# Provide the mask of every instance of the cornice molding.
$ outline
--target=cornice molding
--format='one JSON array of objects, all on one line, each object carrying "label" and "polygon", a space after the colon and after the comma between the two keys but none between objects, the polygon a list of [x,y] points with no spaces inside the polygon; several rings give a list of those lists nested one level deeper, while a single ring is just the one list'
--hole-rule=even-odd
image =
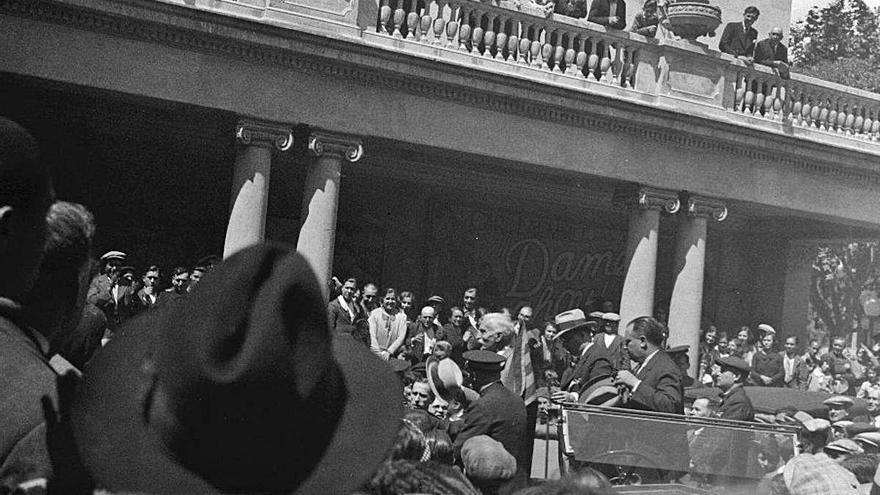
[{"label": "cornice molding", "polygon": [[719,201],[704,197],[693,195],[687,195],[687,214],[689,217],[710,218],[720,222],[727,218],[728,212],[726,205]]},{"label": "cornice molding", "polygon": [[361,139],[353,136],[325,131],[313,131],[309,136],[308,148],[311,154],[318,157],[327,155],[340,157],[349,162],[357,162],[364,155],[363,147]]},{"label": "cornice molding", "polygon": [[[346,61],[329,59],[230,37],[211,32],[195,30],[62,4],[48,0],[0,0],[0,13],[44,21],[76,28],[240,59],[249,62],[279,66],[322,76],[349,80],[367,86],[380,87],[487,110],[513,114],[574,127],[587,128],[617,134],[628,134],[637,138],[659,141],[663,144],[742,157],[750,160],[770,162],[823,176],[842,178],[871,187],[880,185],[880,173],[862,169],[845,168],[829,159],[822,162],[810,162],[792,157],[784,151],[762,150],[731,140],[721,140],[687,133],[680,129],[650,126],[634,121],[614,120],[604,115],[591,114],[524,98],[435,81],[413,77],[414,71],[396,73],[374,67],[358,66]],[[219,14],[189,11],[190,16],[199,15],[209,18],[226,17]],[[164,15],[187,8],[156,3],[167,9]],[[548,87],[547,91],[562,91],[561,87]],[[486,73],[485,77],[503,77],[503,75]],[[348,44],[354,49],[365,50],[363,46]],[[382,48],[367,46],[378,53]],[[267,29],[280,29],[270,26],[260,26]],[[609,102],[620,106],[626,102]],[[586,98],[596,95],[576,95]],[[761,133],[757,129],[745,132]],[[407,56],[397,53],[389,56]],[[335,39],[334,43],[347,43]],[[514,85],[524,82],[510,81]]]},{"label": "cornice molding", "polygon": [[293,129],[273,124],[246,119],[238,120],[236,127],[235,136],[236,140],[239,144],[272,147],[280,151],[286,151],[290,149],[293,143]]}]

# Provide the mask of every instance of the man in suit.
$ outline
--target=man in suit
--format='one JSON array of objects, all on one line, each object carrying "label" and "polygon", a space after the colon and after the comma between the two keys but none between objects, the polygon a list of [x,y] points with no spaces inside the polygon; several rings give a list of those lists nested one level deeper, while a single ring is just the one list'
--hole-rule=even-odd
[{"label": "man in suit", "polygon": [[631,395],[624,405],[629,408],[635,409],[680,414],[684,412],[683,401],[682,378],[680,369],[662,348],[666,335],[665,325],[651,317],[639,317],[628,324],[625,335],[625,341],[630,357],[638,364],[633,371],[625,370],[618,371],[614,383],[626,386]]},{"label": "man in suit", "polygon": [[770,66],[778,69],[783,65],[788,69],[788,51],[786,46],[781,43],[783,33],[781,27],[774,27],[770,32],[768,38],[757,43],[754,54],[754,63]]},{"label": "man in suit", "polygon": [[798,340],[796,336],[790,336],[785,339],[784,350],[780,352],[783,364],[784,377],[783,378],[783,386],[787,388],[792,388],[802,390],[806,390],[807,383],[809,378],[810,368],[805,362],[802,356],[797,354],[797,348]]},{"label": "man in suit", "polygon": [[159,295],[160,270],[158,266],[152,264],[146,271],[143,277],[143,287],[137,293],[137,298],[141,310],[152,309],[158,301]]},{"label": "man in suit", "polygon": [[758,33],[752,26],[760,15],[759,8],[752,6],[745,8],[743,22],[733,22],[726,25],[719,42],[719,50],[750,62],[754,55],[756,41]]},{"label": "man in suit", "polygon": [[[87,295],[87,301],[101,309],[107,317],[109,329],[112,331],[127,315],[120,315],[119,303],[120,299],[120,292],[124,291],[119,284],[121,274],[119,270],[121,265],[126,261],[127,257],[125,253],[113,250],[104,254],[99,258],[102,265],[101,272],[92,279]],[[125,307],[121,311],[125,313]]]},{"label": "man in suit", "polygon": [[[745,361],[733,356],[716,359],[713,371],[717,387],[722,391],[718,414],[718,418],[741,421],[754,421],[754,411],[750,400],[743,387],[751,369]],[[741,432],[735,434],[728,430],[713,430],[713,447],[707,454],[713,483],[724,483],[735,485],[755,466],[748,465],[752,462],[747,454],[753,438]]]},{"label": "man in suit", "polygon": [[[462,446],[470,438],[480,435],[486,435],[501,443],[508,452],[518,460],[522,459],[525,450],[524,440],[527,436],[526,425],[526,409],[522,399],[506,388],[501,382],[501,372],[506,359],[497,353],[485,349],[465,352],[464,357],[473,376],[473,388],[479,392],[480,398],[472,402],[466,410],[462,427],[455,439],[454,450],[456,458],[460,459]],[[525,466],[518,462],[517,477],[524,482],[529,474],[525,470]]]},{"label": "man in suit", "polygon": [[601,318],[601,332],[594,337],[593,342],[597,352],[609,360],[613,368],[619,370],[629,370],[631,367],[630,358],[625,348],[623,337],[617,333],[620,320],[620,316],[615,313],[604,313]]},{"label": "man in suit", "polygon": [[356,303],[354,299],[354,295],[357,290],[357,280],[354,278],[347,278],[340,289],[340,295],[328,303],[328,314],[331,330],[335,333],[342,333],[351,335],[355,330],[357,320],[365,318],[361,311],[361,306]]},{"label": "man in suit", "polygon": [[188,293],[187,288],[189,284],[189,269],[182,266],[178,266],[172,271],[171,287],[160,293],[158,303],[162,305],[175,304],[186,297]]},{"label": "man in suit", "polygon": [[49,340],[25,323],[22,308],[37,275],[46,239],[46,215],[54,196],[48,169],[40,159],[36,141],[23,127],[0,116],[0,395],[3,399],[0,405],[0,483],[0,493],[13,492],[18,484],[29,480],[50,478],[52,471],[46,444],[46,430],[41,401],[44,396],[57,400],[56,375],[48,360]]},{"label": "man in suit", "polygon": [[553,342],[560,341],[573,358],[577,357],[577,361],[563,372],[560,383],[560,389],[552,394],[551,398],[554,402],[577,401],[582,387],[586,385],[592,377],[610,373],[611,366],[607,359],[597,360],[600,356],[593,351],[592,331],[593,323],[587,321],[583,311],[579,309],[574,309],[559,314],[555,318],[555,323],[558,330],[554,337]]},{"label": "man in suit", "polygon": [[626,25],[626,5],[625,0],[593,0],[588,13],[587,20],[601,25],[620,30],[624,29]]}]

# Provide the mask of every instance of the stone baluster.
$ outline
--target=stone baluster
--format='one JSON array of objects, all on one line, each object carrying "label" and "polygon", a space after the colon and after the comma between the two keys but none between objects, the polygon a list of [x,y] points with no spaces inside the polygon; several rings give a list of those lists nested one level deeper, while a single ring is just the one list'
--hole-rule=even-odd
[{"label": "stone baluster", "polygon": [[456,49],[456,41],[460,24],[458,20],[462,9],[450,3],[450,18],[446,25],[446,33],[447,39],[446,48],[451,49]]},{"label": "stone baluster", "polygon": [[629,88],[634,87],[634,80],[637,49],[635,45],[628,45],[624,47],[624,55],[625,57],[623,73],[623,88]]},{"label": "stone baluster", "polygon": [[[831,113],[833,104],[832,98],[822,95],[822,106],[819,117],[820,129],[827,131],[833,129],[833,125],[830,124],[829,117]],[[836,117],[836,111],[835,113],[835,119]]]},{"label": "stone baluster", "polygon": [[802,112],[804,103],[802,102],[803,96],[801,89],[795,85],[790,86],[791,103],[790,112],[793,125],[803,126],[803,116]]},{"label": "stone baluster", "polygon": [[600,71],[601,75],[600,82],[611,83],[611,77],[609,74],[611,66],[610,49],[611,51],[610,43],[606,41],[602,41],[602,57],[600,61]]},{"label": "stone baluster", "polygon": [[777,80],[776,86],[777,90],[777,97],[774,103],[775,120],[780,121],[786,120],[790,118],[791,108],[792,104],[791,99],[791,94],[789,86],[783,80]]},{"label": "stone baluster", "polygon": [[853,103],[850,101],[846,101],[846,106],[838,115],[838,128],[840,132],[847,135],[852,134],[852,126],[855,120],[855,111]]},{"label": "stone baluster", "polygon": [[482,42],[485,30],[482,26],[482,21],[483,17],[481,11],[474,9],[473,26],[473,30],[471,40],[471,47],[470,52],[475,55],[480,55],[479,47]]},{"label": "stone baluster", "polygon": [[492,49],[496,41],[496,31],[494,25],[496,17],[495,15],[487,13],[486,17],[487,25],[484,35],[484,49],[483,56],[487,58],[493,58]]},{"label": "stone baluster", "polygon": [[853,104],[852,123],[848,127],[849,132],[857,137],[861,137],[863,122],[864,124],[864,108],[865,107]]},{"label": "stone baluster", "polygon": [[575,40],[576,38],[575,33],[570,33],[568,39],[568,47],[565,52],[564,56],[564,60],[566,67],[565,74],[572,76],[576,76],[579,69],[576,64],[577,51],[575,49]]},{"label": "stone baluster", "polygon": [[869,140],[871,139],[871,132],[873,121],[872,114],[866,106],[864,109],[864,119],[861,128],[861,135],[864,139]]},{"label": "stone baluster", "polygon": [[382,5],[379,10],[379,32],[382,34],[389,34],[387,27],[391,20],[393,10],[389,4],[391,0],[382,0]]},{"label": "stone baluster", "polygon": [[442,40],[446,27],[447,20],[445,16],[447,10],[446,7],[449,2],[446,0],[442,0],[439,2],[435,2],[437,5],[437,15],[434,21],[433,25],[434,37],[433,44],[438,45],[444,44]]},{"label": "stone baluster", "polygon": [[743,113],[748,114],[753,113],[754,106],[756,98],[756,94],[754,88],[757,83],[753,75],[749,75],[744,79],[745,87],[745,92],[743,102]]},{"label": "stone baluster", "polygon": [[529,65],[530,61],[531,40],[534,35],[532,32],[532,26],[523,23],[521,26],[521,31],[518,51],[519,55],[519,59],[518,61],[520,65]]},{"label": "stone baluster", "polygon": [[673,346],[685,344],[692,350],[689,375],[694,377],[698,363],[696,352],[699,348],[705,264],[705,254],[708,219],[723,221],[727,215],[727,209],[723,203],[696,196],[690,195],[682,202],[686,207],[686,215],[680,216],[678,226],[673,271],[675,278],[670,302],[668,326],[669,330],[668,345]]},{"label": "stone baluster", "polygon": [[754,85],[755,83],[755,100],[754,105],[752,109],[752,115],[760,115],[763,108],[764,102],[766,98],[765,91],[765,84],[763,78],[756,75]]},{"label": "stone baluster", "polygon": [[293,143],[293,134],[291,129],[273,124],[241,119],[236,125],[235,138],[239,146],[236,153],[230,211],[224,244],[223,256],[225,258],[244,248],[264,241],[272,154],[272,149],[283,151],[289,150]]},{"label": "stone baluster", "polygon": [[769,120],[774,120],[775,115],[774,114],[775,101],[778,95],[776,85],[771,81],[767,81],[765,92],[766,95],[763,107],[763,117]]},{"label": "stone baluster", "polygon": [[542,68],[546,67],[548,70],[552,70],[554,61],[553,60],[554,48],[552,42],[553,32],[546,28],[544,30],[544,40],[541,47],[541,55],[544,62]]},{"label": "stone baluster", "polygon": [[875,110],[872,114],[872,124],[869,132],[871,140],[877,141],[880,136],[880,112]]},{"label": "stone baluster", "polygon": [[460,9],[461,25],[458,32],[459,48],[460,51],[469,51],[468,42],[472,34],[471,15],[471,10],[463,4]]},{"label": "stone baluster", "polygon": [[820,94],[812,94],[810,97],[810,103],[808,123],[808,127],[813,127],[820,128],[819,118],[821,114],[821,108],[822,104]]},{"label": "stone baluster", "polygon": [[[508,43],[508,36],[507,32],[508,20],[499,17],[499,23],[496,38],[496,53],[494,58],[498,60],[506,60],[504,53]],[[516,21],[510,20],[511,27]]]},{"label": "stone baluster", "polygon": [[830,108],[827,120],[827,125],[828,131],[833,132],[837,132],[837,119],[839,112],[839,108],[840,102],[838,98],[832,96],[832,100],[830,102]]},{"label": "stone baluster", "polygon": [[579,48],[575,58],[576,72],[575,76],[581,78],[585,78],[584,71],[584,67],[587,62],[588,56],[585,50],[587,38],[582,36],[578,40],[578,44]]},{"label": "stone baluster", "polygon": [[598,81],[596,74],[599,65],[600,59],[598,52],[598,42],[595,37],[591,37],[589,40],[591,46],[591,50],[590,54],[588,58],[588,69],[587,78],[596,81]]},{"label": "stone baluster", "polygon": [[622,61],[621,59],[622,51],[620,47],[620,42],[609,42],[609,47],[611,63],[610,69],[611,77],[611,83],[615,86],[620,86],[621,84]]},{"label": "stone baluster", "polygon": [[531,40],[530,51],[530,66],[532,67],[539,68],[543,66],[542,53],[542,48],[541,36],[546,36],[546,32],[539,26],[533,24],[533,36]]},{"label": "stone baluster", "polygon": [[393,21],[394,27],[393,31],[392,36],[396,38],[403,38],[401,30],[401,26],[402,26],[406,16],[406,13],[404,9],[404,0],[396,0],[397,4],[396,8],[393,13]]},{"label": "stone baluster", "polygon": [[564,39],[566,35],[562,32],[557,30],[556,32],[553,55],[553,72],[561,73],[563,72],[562,67],[563,66],[565,50],[564,45]]},{"label": "stone baluster", "polygon": [[521,26],[521,22],[515,19],[511,19],[510,24],[510,29],[507,44],[507,58],[505,59],[513,63],[518,62],[518,57],[522,56],[518,52],[520,40]]},{"label": "stone baluster", "polygon": [[309,151],[313,159],[309,166],[304,186],[304,192],[301,212],[301,225],[297,243],[297,250],[309,263],[317,276],[326,301],[329,289],[327,282],[332,278],[332,264],[335,245],[336,226],[342,166],[344,162],[354,163],[363,156],[363,147],[359,138],[322,131],[313,131],[309,137]]},{"label": "stone baluster", "polygon": [[822,130],[827,130],[827,119],[829,111],[829,104],[823,93],[819,93],[816,100],[816,108],[817,106],[815,122],[816,127]]},{"label": "stone baluster", "polygon": [[430,43],[430,36],[432,36],[432,29],[433,20],[431,16],[430,9],[430,4],[427,4],[420,18],[419,29],[419,41],[423,43]]},{"label": "stone baluster", "polygon": [[407,31],[405,34],[404,38],[409,40],[410,39],[418,41],[420,37],[419,29],[421,20],[418,10],[418,0],[404,0],[408,1],[409,8],[407,9],[406,18]]},{"label": "stone baluster", "polygon": [[746,81],[746,73],[738,73],[736,79],[735,83],[734,104],[734,111],[738,113],[742,112],[745,98],[747,82]]}]

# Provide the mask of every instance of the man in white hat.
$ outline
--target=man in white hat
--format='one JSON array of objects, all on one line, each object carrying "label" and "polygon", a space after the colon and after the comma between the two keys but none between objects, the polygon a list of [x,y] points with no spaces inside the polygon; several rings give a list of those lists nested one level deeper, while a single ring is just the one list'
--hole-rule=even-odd
[{"label": "man in white hat", "polygon": [[594,376],[610,372],[611,368],[607,360],[597,361],[600,356],[593,350],[594,344],[591,338],[591,326],[581,309],[574,309],[559,314],[554,318],[558,331],[552,339],[561,341],[563,346],[572,356],[577,358],[576,364],[565,370],[561,379],[560,390],[553,393],[551,398],[554,402],[573,401],[578,400],[580,389]]},{"label": "man in white hat", "polygon": [[87,302],[93,304],[103,311],[107,318],[109,330],[113,331],[135,311],[135,294],[130,290],[130,286],[123,286],[119,284],[120,273],[119,268],[127,261],[127,256],[124,252],[113,250],[107,252],[100,257],[101,267],[101,272],[92,279],[87,295]]}]

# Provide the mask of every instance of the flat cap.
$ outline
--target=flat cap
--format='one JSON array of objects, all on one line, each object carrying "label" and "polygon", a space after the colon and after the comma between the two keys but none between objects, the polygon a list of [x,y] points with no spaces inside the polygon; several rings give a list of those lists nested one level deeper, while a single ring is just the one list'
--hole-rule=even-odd
[{"label": "flat cap", "polygon": [[775,329],[771,326],[763,323],[758,325],[757,329],[762,331],[766,334],[767,333],[775,335],[776,333]]},{"label": "flat cap", "polygon": [[814,433],[823,431],[827,430],[830,426],[830,422],[828,420],[821,418],[814,418],[803,422],[804,428],[809,432]]},{"label": "flat cap", "polygon": [[843,454],[847,455],[860,454],[864,452],[861,446],[854,441],[848,438],[842,438],[831,442],[824,447],[825,453],[830,455],[837,454]]},{"label": "flat cap", "polygon": [[688,345],[680,345],[673,347],[669,348],[666,350],[667,354],[671,355],[686,352],[688,351],[690,346]]},{"label": "flat cap", "polygon": [[463,358],[468,361],[470,367],[477,369],[496,370],[500,371],[503,367],[506,358],[494,352],[486,350],[473,350],[462,353]]},{"label": "flat cap", "polygon": [[621,318],[620,318],[619,314],[611,312],[607,312],[609,313],[603,313],[601,318],[606,321],[615,322],[619,322]]},{"label": "flat cap", "polygon": [[728,356],[726,357],[719,357],[715,359],[715,363],[724,368],[728,368],[736,370],[742,373],[748,373],[751,369],[747,362],[740,358],[733,356]]},{"label": "flat cap", "polygon": [[602,319],[604,313],[600,311],[594,311],[589,314],[589,317],[592,318],[598,319]]},{"label": "flat cap", "polygon": [[442,296],[436,295],[432,295],[432,296],[428,298],[426,302],[429,303],[434,303],[445,304],[445,300]]},{"label": "flat cap", "polygon": [[112,250],[107,252],[100,257],[100,261],[105,261],[113,259],[122,260],[126,260],[127,256],[124,252]]},{"label": "flat cap", "polygon": [[863,446],[868,446],[874,448],[880,447],[880,432],[875,431],[871,432],[865,432],[857,434],[852,439]]},{"label": "flat cap", "polygon": [[462,446],[461,457],[468,478],[489,481],[497,481],[511,479],[516,471],[516,460],[504,447],[501,443],[484,434],[467,439]]},{"label": "flat cap", "polygon": [[830,407],[833,406],[842,407],[847,409],[852,407],[854,403],[850,397],[840,395],[836,395],[829,398],[823,401],[823,404]]}]

